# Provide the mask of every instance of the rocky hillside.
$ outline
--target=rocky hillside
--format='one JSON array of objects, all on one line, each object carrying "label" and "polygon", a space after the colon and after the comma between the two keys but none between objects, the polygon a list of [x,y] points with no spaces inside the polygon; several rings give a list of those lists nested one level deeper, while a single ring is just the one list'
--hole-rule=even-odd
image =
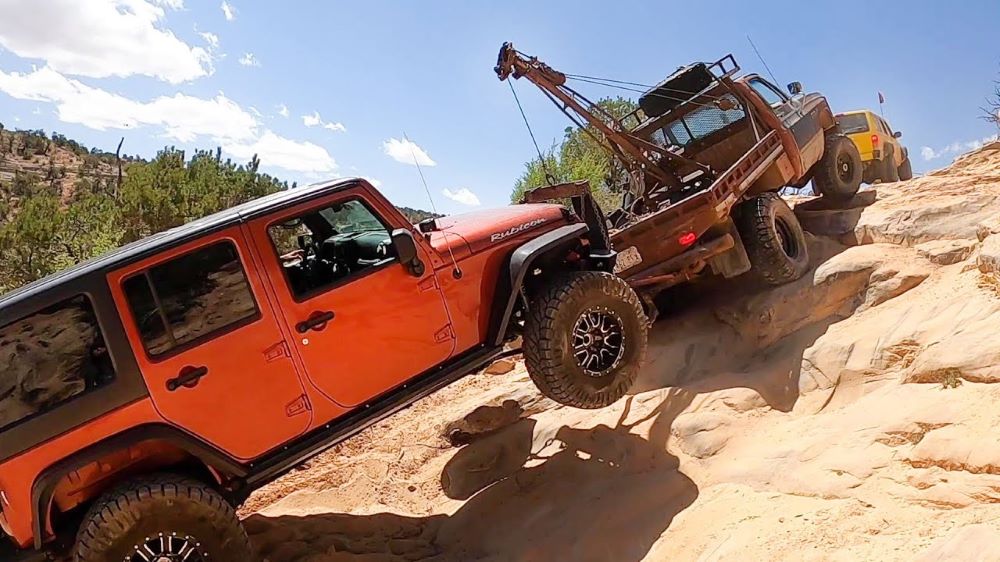
[{"label": "rocky hillside", "polygon": [[1000,142],[963,157],[950,167],[909,182],[878,186],[849,211],[826,211],[818,203],[798,202],[798,213],[811,229],[812,270],[801,281],[774,289],[738,294],[733,282],[702,286],[662,316],[652,332],[649,357],[635,395],[597,413],[568,409],[539,398],[519,363],[500,363],[422,401],[259,491],[244,508],[247,527],[269,561],[432,560],[718,561],[725,560],[1000,560],[1000,441],[995,432],[1000,419]]}]

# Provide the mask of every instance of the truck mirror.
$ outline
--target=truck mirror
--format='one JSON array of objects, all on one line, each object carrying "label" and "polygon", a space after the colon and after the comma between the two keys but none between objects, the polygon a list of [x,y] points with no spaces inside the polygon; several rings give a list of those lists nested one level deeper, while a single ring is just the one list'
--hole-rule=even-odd
[{"label": "truck mirror", "polygon": [[424,267],[417,254],[416,244],[412,232],[408,229],[400,228],[392,231],[391,236],[392,243],[396,254],[402,265],[408,268],[413,275],[418,276],[423,275]]},{"label": "truck mirror", "polygon": [[902,133],[901,131],[897,131],[893,133],[893,137],[897,139],[902,137]]},{"label": "truck mirror", "polygon": [[802,91],[802,84],[797,81],[788,83],[787,88],[790,94],[794,96],[800,94]]}]

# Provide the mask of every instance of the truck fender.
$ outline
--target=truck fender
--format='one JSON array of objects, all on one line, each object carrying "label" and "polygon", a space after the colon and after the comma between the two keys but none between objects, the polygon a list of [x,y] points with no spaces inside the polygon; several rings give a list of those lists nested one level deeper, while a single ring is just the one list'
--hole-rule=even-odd
[{"label": "truck fender", "polygon": [[247,473],[247,469],[237,461],[224,453],[176,428],[163,424],[146,424],[125,431],[93,444],[86,448],[51,465],[39,474],[32,487],[32,518],[34,545],[36,549],[41,549],[46,536],[52,502],[56,487],[63,477],[114,452],[142,442],[154,440],[167,442],[199,459],[212,474],[217,475],[219,470],[243,478]]},{"label": "truck fender", "polygon": [[557,228],[529,241],[515,249],[500,274],[494,299],[488,341],[497,347],[503,344],[523,283],[538,258],[554,252],[564,251],[586,237],[589,229],[585,223],[574,223]]}]

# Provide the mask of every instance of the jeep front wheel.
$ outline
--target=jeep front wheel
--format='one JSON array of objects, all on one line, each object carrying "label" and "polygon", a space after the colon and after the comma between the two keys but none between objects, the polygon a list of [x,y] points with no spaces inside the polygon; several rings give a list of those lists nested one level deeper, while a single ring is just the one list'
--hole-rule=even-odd
[{"label": "jeep front wheel", "polygon": [[90,507],[78,532],[75,547],[74,562],[168,562],[249,561],[254,559],[249,540],[232,507],[215,490],[196,480],[168,474],[160,474],[132,480],[106,493]]},{"label": "jeep front wheel", "polygon": [[832,134],[825,139],[824,153],[817,165],[813,179],[816,189],[826,198],[842,201],[852,198],[857,192],[861,184],[863,172],[860,154],[855,144],[848,138],[839,134]]},{"label": "jeep front wheel", "polygon": [[542,394],[562,404],[579,408],[593,409],[608,406],[624,396],[636,380],[647,342],[647,321],[637,295],[621,278],[605,272],[575,272],[555,279],[533,299],[525,324],[523,350],[528,373]]}]

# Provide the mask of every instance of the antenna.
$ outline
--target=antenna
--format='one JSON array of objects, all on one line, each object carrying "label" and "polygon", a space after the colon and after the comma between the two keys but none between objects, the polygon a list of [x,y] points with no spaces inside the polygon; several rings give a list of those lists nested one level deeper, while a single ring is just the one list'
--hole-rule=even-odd
[{"label": "antenna", "polygon": [[[418,171],[419,176],[424,187],[434,214],[438,214],[434,201],[413,148],[414,144],[408,137],[404,130],[403,137],[406,141],[415,165]],[[453,266],[453,270],[452,274],[455,279],[460,279],[462,276],[462,272],[458,265],[450,244],[447,244],[449,253]]]},{"label": "antenna", "polygon": [[754,43],[749,35],[746,36],[755,53],[767,71],[773,83],[777,86],[779,85],[778,81],[762,56]]}]

